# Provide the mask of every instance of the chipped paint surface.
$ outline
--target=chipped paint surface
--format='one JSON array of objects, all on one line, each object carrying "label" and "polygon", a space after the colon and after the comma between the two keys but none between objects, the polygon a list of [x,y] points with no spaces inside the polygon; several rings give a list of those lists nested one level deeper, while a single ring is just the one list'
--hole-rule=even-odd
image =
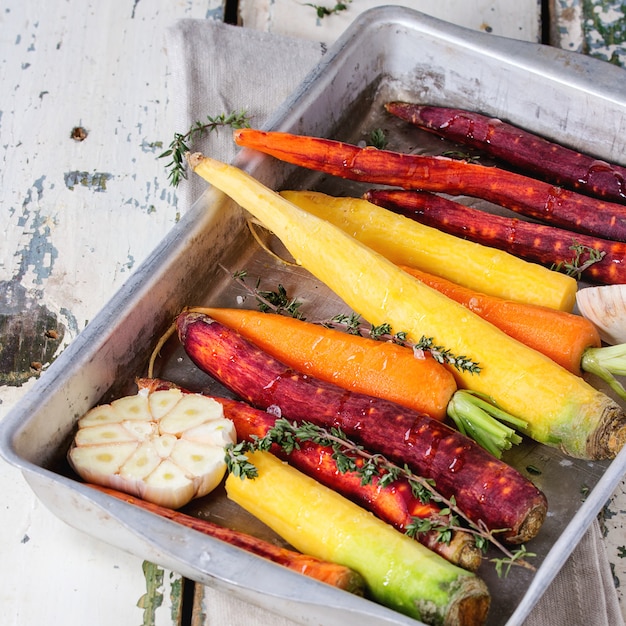
[{"label": "chipped paint surface", "polygon": [[553,10],[557,20],[557,27],[553,29],[552,42],[560,47],[589,55],[622,67],[626,67],[626,5],[620,0],[553,0]]},{"label": "chipped paint surface", "polygon": [[[157,156],[175,130],[171,112],[168,61],[164,31],[179,18],[219,19],[222,13],[221,0],[118,0],[109,3],[92,0],[67,0],[57,3],[40,0],[4,0],[0,13],[0,221],[0,419],[33,387],[62,349],[78,335],[184,212]],[[41,505],[18,471],[1,462],[0,487],[6,499],[0,515],[3,560],[15,566],[0,570],[0,605],[5,625],[58,623],[77,625],[141,624],[143,613],[136,602],[147,590],[140,559],[98,541],[64,524]],[[180,603],[170,591],[151,613],[154,626],[172,626],[179,623]],[[181,577],[170,573],[167,578],[175,589]]]},{"label": "chipped paint surface", "polygon": [[[320,19],[316,15],[316,6],[332,7],[337,3],[329,1],[307,3],[296,0],[239,0],[239,7],[242,24],[250,28],[321,41],[327,44],[332,43],[359,14],[366,10],[382,4],[376,0],[356,0],[346,5],[346,10]],[[436,3],[431,0],[401,0],[390,4],[408,7],[447,21],[474,29],[516,39],[536,42],[541,40],[540,3],[535,0],[501,0],[497,2],[490,0],[476,0],[460,2],[456,0],[440,0]]]}]

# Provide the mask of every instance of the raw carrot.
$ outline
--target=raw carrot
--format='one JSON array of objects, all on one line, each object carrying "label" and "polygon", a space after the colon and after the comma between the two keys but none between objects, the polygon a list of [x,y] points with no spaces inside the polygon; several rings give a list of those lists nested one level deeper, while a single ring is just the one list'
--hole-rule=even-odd
[{"label": "raw carrot", "polygon": [[623,376],[626,371],[626,344],[603,346],[598,328],[589,320],[582,316],[539,306],[523,304],[481,294],[412,268],[403,267],[408,273],[463,305],[524,344],[544,354],[574,374],[581,375],[585,372],[596,376],[605,382],[622,400],[626,400],[626,389],[616,376]]},{"label": "raw carrot", "polygon": [[394,263],[418,268],[480,292],[518,301],[544,305],[557,309],[571,311],[575,303],[577,284],[575,279],[535,263],[531,263],[506,252],[457,237],[380,207],[361,198],[335,197],[319,192],[283,190],[279,194],[303,210],[329,222]]},{"label": "raw carrot", "polygon": [[154,504],[123,492],[106,487],[90,484],[89,486],[118,499],[202,533],[261,557],[267,559],[307,576],[358,595],[364,595],[364,582],[361,575],[348,567],[280,547],[242,532],[223,527],[206,520],[187,515],[178,511]]},{"label": "raw carrot", "polygon": [[407,465],[418,475],[433,480],[439,493],[447,498],[454,497],[457,505],[471,521],[484,523],[490,530],[503,530],[502,539],[511,542],[525,542],[536,535],[545,518],[547,503],[544,494],[512,467],[489,454],[473,441],[445,424],[426,415],[399,406],[394,403],[351,392],[295,371],[256,346],[239,334],[202,313],[184,312],[177,317],[178,335],[187,355],[201,369],[243,400],[258,408],[268,410],[290,420],[311,422],[320,426],[340,428],[347,436],[361,444],[371,452],[380,453],[402,466]]},{"label": "raw carrot", "polygon": [[[302,472],[353,501],[402,532],[406,532],[409,526],[417,520],[429,520],[435,528],[449,526],[451,522],[450,515],[444,514],[433,501],[423,502],[413,494],[410,483],[405,479],[399,478],[383,486],[377,477],[373,476],[371,482],[365,484],[358,472],[340,471],[333,450],[309,441],[304,441],[288,453],[276,445],[272,446],[271,452]],[[416,535],[418,541],[447,560],[471,571],[478,569],[482,559],[472,534],[461,530],[452,530],[449,541],[442,541],[436,529]],[[225,398],[215,398],[223,405],[225,414],[235,425],[240,440],[252,441],[264,437],[275,424],[278,417],[269,412],[258,410],[245,403]]]},{"label": "raw carrot", "polygon": [[283,462],[268,452],[256,451],[247,456],[257,472],[254,478],[242,478],[230,473],[226,481],[227,496],[271,528],[286,541],[301,551],[342,564],[362,574],[366,585],[366,597],[431,626],[481,626],[485,623],[490,602],[487,585],[475,574],[453,565],[378,519],[354,503]]},{"label": "raw carrot", "polygon": [[333,140],[275,132],[266,132],[253,129],[243,129],[233,132],[238,145],[258,150],[290,163],[347,179],[399,187],[481,198],[529,217],[574,231],[626,242],[626,206],[592,198],[505,170],[442,157],[400,153],[368,147],[364,148]]},{"label": "raw carrot", "polygon": [[389,323],[392,331],[405,332],[408,340],[416,342],[425,335],[457,355],[465,355],[482,366],[479,376],[465,371],[453,371],[458,382],[469,389],[489,396],[504,410],[526,421],[526,433],[537,441],[558,447],[568,455],[592,459],[613,458],[626,442],[626,414],[618,403],[536,351],[525,346],[455,302],[411,277],[387,259],[361,243],[333,224],[301,209],[238,168],[208,158],[200,153],[187,157],[192,169],[251,213],[279,238],[296,261],[337,294],[353,311],[358,312],[371,324]]},{"label": "raw carrot", "polygon": [[504,121],[475,112],[453,108],[414,104],[403,102],[389,102],[384,106],[388,112],[420,128],[434,133],[443,138],[479,149],[483,153],[524,172],[555,184],[609,201],[622,203],[626,202],[626,168],[615,163],[610,163],[566,147]]},{"label": "raw carrot", "polygon": [[576,256],[574,249],[578,246],[595,251],[601,258],[592,263],[587,263],[588,255],[582,259],[580,277],[597,283],[618,284],[626,282],[626,244],[572,232],[554,227],[494,214],[461,204],[431,193],[397,190],[373,189],[366,192],[363,197],[373,203],[419,222],[469,240],[506,251],[522,258],[549,266],[571,265]]},{"label": "raw carrot", "polygon": [[[359,504],[403,533],[415,520],[430,520],[435,528],[450,525],[450,516],[442,513],[441,508],[433,501],[423,502],[414,494],[408,481],[401,478],[382,486],[376,476],[370,483],[365,483],[357,472],[340,471],[333,450],[310,441],[301,442],[288,453],[279,446],[273,444],[272,452],[301,471]],[[447,560],[469,570],[476,570],[480,565],[482,558],[473,536],[467,531],[450,529],[449,541],[442,541],[436,529],[416,534],[418,541]],[[239,441],[254,441],[266,436],[275,425],[278,418],[274,413],[257,409],[246,403],[222,397],[210,396],[222,405],[225,416],[233,422]],[[166,380],[151,378],[141,378],[136,381],[139,389],[149,391],[176,388],[186,393],[191,393]]]},{"label": "raw carrot", "polygon": [[227,326],[236,330],[256,345],[294,369],[342,387],[375,397],[384,398],[418,411],[424,412],[437,419],[444,419],[449,401],[457,388],[454,376],[427,352],[415,352],[410,348],[386,341],[380,341],[344,332],[294,318],[252,310],[221,308],[195,308],[191,311],[200,311]]},{"label": "raw carrot", "polygon": [[589,321],[579,315],[536,305],[529,305],[482,294],[446,280],[409,267],[401,267],[417,279],[458,302],[524,344],[545,354],[560,365],[576,374],[581,375],[581,364],[584,352],[591,347],[600,347],[601,341],[597,330]]},{"label": "raw carrot", "polygon": [[493,404],[457,388],[455,378],[443,363],[450,363],[455,356],[438,352],[440,361],[436,361],[429,350],[385,341],[374,340],[285,316],[248,310],[199,307],[188,308],[187,313],[200,313],[231,328],[288,366],[301,373],[366,396],[393,402],[402,407],[425,413],[436,419],[442,420],[448,415],[462,432],[470,436],[499,459],[504,451],[522,440],[513,428],[525,428],[525,422],[503,412]]},{"label": "raw carrot", "polygon": [[[626,368],[623,351],[618,348],[602,348],[598,331],[592,323],[581,316],[531,303],[522,303],[473,290],[442,278],[423,272],[417,267],[409,271],[414,276],[429,276],[428,280],[420,279],[425,283],[465,306],[522,343],[544,354],[573,373],[581,375],[582,371],[594,374],[607,383],[613,391],[626,401],[626,390],[616,376],[622,376]],[[449,232],[455,235],[480,232],[484,235],[474,241],[487,245],[493,241],[502,241],[504,248],[513,253],[518,248],[506,248],[517,232],[516,243],[525,247],[532,259],[547,262],[542,251],[562,248],[567,243],[557,238],[567,239],[572,234],[552,227],[502,217],[476,210],[427,192],[400,191],[379,189],[366,192],[363,197],[368,201],[421,222],[422,216],[435,216],[426,224],[447,230],[453,224]],[[604,252],[605,256],[587,267],[583,274],[605,270],[615,278],[621,267],[626,272],[626,264],[610,263],[617,255],[626,258],[626,244],[601,240],[582,235],[576,235],[579,244]],[[315,209],[315,202],[321,195],[308,192],[282,192],[283,196],[308,209]],[[334,198],[323,202],[342,215],[354,210],[354,198]],[[554,263],[566,263],[557,256]],[[511,220],[515,224],[507,229]]]}]

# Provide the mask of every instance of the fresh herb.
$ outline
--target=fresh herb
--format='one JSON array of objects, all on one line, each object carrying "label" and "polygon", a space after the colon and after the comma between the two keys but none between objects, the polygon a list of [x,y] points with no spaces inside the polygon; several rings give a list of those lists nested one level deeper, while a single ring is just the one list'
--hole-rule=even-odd
[{"label": "fresh herb", "polygon": [[453,365],[458,371],[466,371],[472,373],[480,373],[481,367],[466,356],[454,356],[451,351],[441,346],[434,345],[433,338],[427,338],[423,336],[417,343],[413,346],[414,350],[425,350],[430,352],[434,359],[443,364],[448,364]]},{"label": "fresh herb", "polygon": [[467,153],[457,150],[451,150],[453,149],[442,152],[442,156],[453,159],[462,160],[466,162],[472,163],[476,163],[480,161],[480,157]]},{"label": "fresh herb", "polygon": [[[391,341],[400,345],[413,348],[417,355],[421,352],[430,352],[434,359],[439,362],[451,365],[460,371],[465,371],[478,374],[481,370],[479,364],[464,356],[457,356],[444,347],[435,345],[433,339],[422,336],[417,343],[412,343],[407,340],[406,332],[402,331],[392,334],[390,325],[386,323],[375,326],[362,321],[360,315],[353,313],[348,315],[339,314],[329,319],[315,322],[328,328],[342,328],[350,334],[360,335],[383,341]],[[283,286],[279,285],[277,291],[260,291],[258,279],[255,289],[251,289],[246,283],[247,271],[238,271],[232,274],[233,278],[253,294],[257,300],[260,311],[266,312],[271,311],[275,313],[284,314],[304,320],[300,308],[303,303],[296,299],[289,298]]]},{"label": "fresh herb", "polygon": [[187,179],[185,155],[190,151],[189,144],[199,136],[215,131],[220,127],[228,127],[235,129],[249,127],[249,119],[244,111],[222,114],[215,117],[207,116],[205,123],[197,120],[185,134],[176,133],[167,151],[160,154],[158,158],[166,158],[171,157],[171,161],[165,166],[169,170],[168,177],[172,186],[176,187],[182,179]]},{"label": "fresh herb", "polygon": [[[495,537],[495,531],[490,531],[479,523],[472,522],[457,506],[454,497],[446,498],[437,492],[435,482],[416,475],[406,466],[401,467],[379,454],[373,454],[348,438],[339,427],[323,428],[309,422],[292,422],[280,416],[263,437],[253,436],[251,440],[229,445],[226,449],[226,461],[229,471],[243,479],[256,477],[256,467],[247,459],[246,452],[267,451],[275,444],[287,455],[298,449],[301,442],[310,442],[330,449],[340,473],[354,472],[358,474],[363,485],[371,484],[376,478],[378,487],[382,488],[401,478],[408,482],[414,496],[423,502],[435,502],[441,505],[438,518],[430,519],[413,518],[405,531],[412,537],[424,532],[435,530],[441,541],[449,541],[454,530],[462,530],[472,533],[477,539],[477,544],[483,551],[489,543],[505,554],[504,558],[494,559],[500,575],[503,567],[507,567],[505,576],[513,564],[534,569],[522,556],[534,556],[523,548],[513,553]],[[460,527],[460,520],[464,521],[468,528]]]},{"label": "fresh herb", "polygon": [[568,249],[574,251],[574,255],[571,261],[564,261],[557,264],[552,264],[551,270],[562,272],[569,276],[579,279],[583,273],[585,271],[594,264],[602,260],[607,252],[595,249],[585,245],[574,242]]},{"label": "fresh herb", "polygon": [[236,477],[249,478],[255,478],[258,474],[257,469],[253,464],[249,462],[246,453],[247,445],[244,441],[235,445],[229,445],[226,449],[226,456],[225,458],[228,471]]},{"label": "fresh herb", "polygon": [[619,558],[626,558],[626,546],[618,546],[617,550],[617,554]]},{"label": "fresh herb", "polygon": [[320,19],[324,18],[324,17],[339,13],[348,9],[348,5],[353,1],[351,0],[346,0],[346,2],[338,2],[333,8],[328,8],[323,6],[310,3],[305,3],[305,6],[311,7],[315,9],[317,17]]},{"label": "fresh herb", "polygon": [[528,465],[526,468],[527,471],[531,474],[537,475],[541,475],[542,473],[542,471],[538,468],[532,465]]},{"label": "fresh herb", "polygon": [[491,562],[495,563],[496,572],[500,578],[507,576],[510,571],[511,567],[517,563],[518,564],[526,558],[536,556],[536,553],[528,552],[523,544],[518,550],[511,555],[507,555],[507,558],[501,559],[491,559]]},{"label": "fresh herb", "polygon": [[259,305],[259,309],[263,312],[268,312],[270,311],[281,314],[285,314],[297,319],[303,319],[302,314],[299,310],[303,303],[296,299],[289,298],[283,285],[279,284],[276,291],[256,291],[256,295]]},{"label": "fresh herb", "polygon": [[384,149],[387,145],[387,139],[385,134],[382,129],[379,128],[372,131],[369,138],[368,144],[379,149]]}]

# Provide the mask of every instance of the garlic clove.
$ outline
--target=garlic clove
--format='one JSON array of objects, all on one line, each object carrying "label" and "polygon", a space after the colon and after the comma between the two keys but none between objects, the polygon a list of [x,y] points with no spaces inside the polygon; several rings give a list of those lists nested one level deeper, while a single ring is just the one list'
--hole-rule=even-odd
[{"label": "garlic clove", "polygon": [[626,343],[626,284],[615,284],[582,288],[578,291],[576,298],[578,308],[582,316],[588,319],[597,328],[601,338],[607,344],[614,345]]},{"label": "garlic clove", "polygon": [[153,418],[159,421],[165,415],[181,400],[183,393],[177,389],[169,389],[155,391],[149,394],[148,397],[149,408]]},{"label": "garlic clove", "polygon": [[123,397],[112,402],[111,406],[119,415],[123,415],[125,420],[148,420],[152,418],[149,407],[148,400],[145,394],[135,394],[137,395]]},{"label": "garlic clove", "polygon": [[162,506],[179,508],[194,498],[206,495],[221,482],[226,472],[225,446],[236,441],[236,433],[233,422],[224,417],[222,405],[214,399],[197,394],[190,394],[174,388],[124,397],[109,404],[94,408],[79,420],[73,443],[68,453],[68,460],[79,476],[87,481],[121,490]]},{"label": "garlic clove", "polygon": [[105,446],[93,445],[85,445],[73,448],[72,459],[72,463],[81,468],[81,476],[86,481],[101,484],[110,485],[105,479],[107,475],[114,475],[120,466],[134,453],[137,448],[137,443],[118,443]]},{"label": "garlic clove", "polygon": [[143,482],[141,497],[155,504],[175,509],[185,505],[196,496],[196,485],[193,477],[182,468],[169,459],[163,459],[159,465]]}]

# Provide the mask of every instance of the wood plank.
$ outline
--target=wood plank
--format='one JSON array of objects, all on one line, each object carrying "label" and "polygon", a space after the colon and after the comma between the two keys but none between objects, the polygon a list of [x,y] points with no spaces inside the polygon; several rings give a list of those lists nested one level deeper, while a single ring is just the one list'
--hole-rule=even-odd
[{"label": "wood plank", "polygon": [[[359,0],[344,2],[345,9],[323,17],[317,17],[316,6],[322,6],[332,11],[339,4],[328,0],[310,3],[303,3],[296,0],[239,0],[240,23],[245,27],[319,41],[329,44],[333,42],[357,16],[366,10],[382,4],[376,0]],[[435,3],[428,0],[402,0],[392,4],[408,7],[462,26],[514,39],[537,42],[541,40],[541,23],[540,4],[535,0],[503,0],[496,2],[489,0],[473,0],[469,3],[456,0],[440,0]]]},{"label": "wood plank", "polygon": [[[165,29],[179,18],[222,19],[222,0],[136,2],[75,0],[58,3],[6,0],[0,15],[1,76],[3,87],[0,106],[0,180],[3,233],[0,263],[0,419],[26,393],[56,353],[74,339],[178,219],[185,208],[178,206],[176,194],[168,185],[163,164],[156,157],[173,135]],[[180,622],[181,577],[96,540],[65,525],[40,504],[17,470],[1,463],[0,484],[5,503],[0,512],[0,541],[4,566],[0,573],[0,601],[3,623],[24,626],[50,623],[70,626],[124,624],[172,625]],[[71,135],[74,128],[84,128],[85,137]]]},{"label": "wood plank", "polygon": [[626,13],[622,2],[613,0],[596,0],[590,1],[570,0],[551,0],[550,5],[551,22],[550,33],[550,43],[564,49],[589,55],[622,67],[626,67]]}]

